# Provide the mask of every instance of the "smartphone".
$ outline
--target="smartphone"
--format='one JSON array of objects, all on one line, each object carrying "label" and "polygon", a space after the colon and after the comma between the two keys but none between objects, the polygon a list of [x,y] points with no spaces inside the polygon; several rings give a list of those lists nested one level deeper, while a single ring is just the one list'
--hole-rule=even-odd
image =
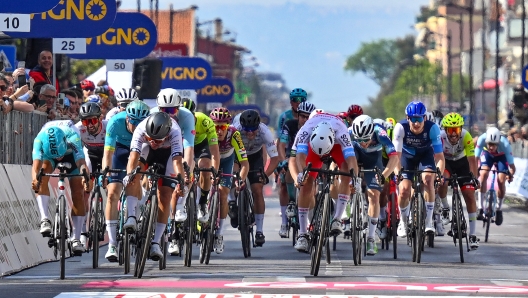
[{"label": "smartphone", "polygon": [[25,68],[25,61],[19,61],[18,64],[18,68]]},{"label": "smartphone", "polygon": [[58,96],[57,104],[62,108],[64,108],[64,104],[65,94],[63,93],[59,93]]},{"label": "smartphone", "polygon": [[42,106],[46,104],[46,100],[39,100],[39,107]]},{"label": "smartphone", "polygon": [[23,75],[19,75],[17,78],[18,82],[18,86],[21,87],[22,87],[22,86],[27,84],[26,79],[26,77],[24,73]]}]

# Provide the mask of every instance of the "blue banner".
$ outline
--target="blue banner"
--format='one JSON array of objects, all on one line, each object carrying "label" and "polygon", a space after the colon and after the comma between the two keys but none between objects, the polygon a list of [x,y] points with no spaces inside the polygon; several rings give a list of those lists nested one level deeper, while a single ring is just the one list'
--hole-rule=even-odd
[{"label": "blue banner", "polygon": [[197,90],[197,103],[209,103],[213,102],[224,103],[230,101],[234,93],[234,87],[231,81],[228,79],[220,77],[213,77],[207,86]]},{"label": "blue banner", "polygon": [[525,86],[523,87],[528,89],[528,65],[527,65],[523,67],[522,74],[522,85]]},{"label": "blue banner", "polygon": [[21,14],[27,14],[44,12],[50,10],[56,6],[60,0],[37,0],[39,1],[31,0],[25,0],[11,1],[2,1],[0,8],[0,13]]},{"label": "blue banner", "polygon": [[116,17],[117,9],[116,0],[62,0],[59,4],[52,9],[42,13],[31,15],[31,32],[11,32],[5,31],[4,33],[14,38],[79,38],[96,36],[104,33],[111,27]]},{"label": "blue banner", "polygon": [[212,69],[209,63],[205,59],[194,57],[173,57],[169,58],[160,58],[163,62],[163,66],[161,76],[162,80],[162,84],[161,88],[188,89],[200,89],[208,85],[212,78]]},{"label": "blue banner", "polygon": [[114,23],[104,34],[91,38],[87,38],[86,54],[76,54],[68,56],[77,59],[137,59],[145,57],[149,55],[155,47],[157,43],[157,30],[155,25],[152,20],[142,13],[132,12],[118,12]]}]

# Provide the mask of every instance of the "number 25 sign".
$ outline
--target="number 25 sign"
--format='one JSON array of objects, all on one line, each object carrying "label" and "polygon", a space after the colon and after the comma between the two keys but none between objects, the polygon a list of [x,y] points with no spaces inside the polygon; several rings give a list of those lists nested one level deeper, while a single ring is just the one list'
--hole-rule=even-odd
[{"label": "number 25 sign", "polygon": [[53,38],[53,53],[58,54],[86,54],[86,38]]}]

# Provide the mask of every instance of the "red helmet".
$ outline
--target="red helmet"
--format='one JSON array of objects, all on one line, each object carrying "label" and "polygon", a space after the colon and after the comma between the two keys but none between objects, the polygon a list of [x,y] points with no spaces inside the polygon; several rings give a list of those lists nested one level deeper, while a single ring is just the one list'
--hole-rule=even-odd
[{"label": "red helmet", "polygon": [[343,119],[346,119],[348,115],[347,112],[341,112],[337,114],[337,116]]},{"label": "red helmet", "polygon": [[361,107],[361,106],[353,104],[348,109],[347,113],[348,117],[354,118],[359,116],[362,115],[363,115],[363,110]]},{"label": "red helmet", "polygon": [[80,82],[81,89],[86,90],[91,90],[91,91],[95,90],[95,85],[92,81],[88,80],[84,80]]},{"label": "red helmet", "polygon": [[109,86],[107,86],[108,90],[109,96],[113,96],[111,97],[115,96],[115,93],[113,89]]}]

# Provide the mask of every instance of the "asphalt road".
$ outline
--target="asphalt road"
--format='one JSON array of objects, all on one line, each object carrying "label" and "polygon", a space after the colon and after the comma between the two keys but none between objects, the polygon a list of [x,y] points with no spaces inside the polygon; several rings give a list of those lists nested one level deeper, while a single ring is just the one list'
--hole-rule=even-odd
[{"label": "asphalt road", "polygon": [[404,241],[400,241],[398,259],[393,259],[393,250],[380,250],[376,256],[365,257],[361,266],[354,266],[352,259],[351,242],[339,236],[336,251],[331,252],[332,263],[327,265],[323,260],[318,278],[310,276],[310,259],[308,254],[300,253],[293,249],[291,239],[282,239],[277,235],[280,224],[278,198],[269,198],[267,202],[264,233],[267,239],[264,247],[252,249],[252,257],[244,259],[238,231],[228,226],[225,233],[225,252],[219,256],[213,252],[209,266],[198,263],[198,250],[196,246],[192,268],[184,267],[182,257],[169,257],[166,270],[160,271],[157,262],[148,260],[143,278],[138,280],[131,274],[123,275],[123,268],[114,263],[108,263],[104,258],[106,246],[101,248],[100,269],[91,269],[91,254],[70,258],[66,262],[66,280],[59,280],[59,262],[46,263],[0,280],[0,297],[166,297],[189,298],[264,298],[281,297],[285,298],[322,297],[343,297],[464,296],[505,296],[528,297],[528,211],[508,206],[504,207],[505,220],[502,226],[491,226],[489,243],[484,243],[484,231],[479,221],[477,231],[482,243],[477,251],[465,252],[465,263],[460,263],[459,250],[454,246],[451,236],[437,237],[434,248],[426,247],[420,264],[411,262],[411,251]]}]

